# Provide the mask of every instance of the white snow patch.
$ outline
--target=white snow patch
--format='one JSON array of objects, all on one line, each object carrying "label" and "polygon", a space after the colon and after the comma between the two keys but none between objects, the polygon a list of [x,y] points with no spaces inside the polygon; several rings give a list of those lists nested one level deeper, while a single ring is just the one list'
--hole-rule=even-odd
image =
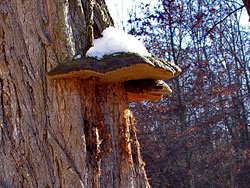
[{"label": "white snow patch", "polygon": [[94,46],[89,49],[86,54],[86,56],[90,57],[94,57],[98,59],[102,59],[104,55],[109,55],[120,52],[126,52],[137,53],[141,55],[147,56],[151,56],[151,55],[144,46],[141,41],[140,41],[133,36],[126,33],[121,30],[117,29],[113,27],[110,27],[105,29],[102,33],[103,37],[98,39],[94,39]]},{"label": "white snow patch", "polygon": [[72,58],[75,60],[82,58],[81,57],[81,55],[77,55]]}]

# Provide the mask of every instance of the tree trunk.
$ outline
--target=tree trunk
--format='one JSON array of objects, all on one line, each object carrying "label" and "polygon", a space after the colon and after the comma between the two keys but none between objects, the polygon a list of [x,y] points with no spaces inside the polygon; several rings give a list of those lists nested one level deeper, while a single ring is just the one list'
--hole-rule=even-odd
[{"label": "tree trunk", "polygon": [[55,1],[49,0],[1,0],[0,5],[0,152],[0,187],[39,187],[43,188],[56,187],[129,187],[149,187],[139,149],[133,117],[128,108],[128,101],[123,82],[119,83],[100,85],[95,77],[85,80],[78,78],[51,80],[47,77],[47,72],[61,63],[72,60],[75,55],[79,54],[84,55],[93,42],[94,37],[99,37],[103,29],[113,24],[103,0],[59,0]]},{"label": "tree trunk", "polygon": [[248,14],[250,18],[250,0],[242,0],[248,13]]}]

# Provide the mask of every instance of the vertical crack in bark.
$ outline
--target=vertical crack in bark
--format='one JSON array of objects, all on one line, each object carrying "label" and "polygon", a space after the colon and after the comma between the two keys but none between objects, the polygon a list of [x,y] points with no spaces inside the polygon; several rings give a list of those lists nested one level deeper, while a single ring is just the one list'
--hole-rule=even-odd
[{"label": "vertical crack in bark", "polygon": [[81,0],[69,0],[69,10],[71,19],[71,23],[70,23],[72,28],[75,45],[76,54],[84,55],[84,49],[86,49],[86,44],[88,47],[88,42],[85,42],[90,39],[85,38],[85,34],[84,32],[86,29],[87,23],[86,18],[86,14],[83,9],[83,6]]},{"label": "vertical crack in bark", "polygon": [[27,75],[31,77],[31,80],[34,80],[35,76],[35,73],[34,68],[32,64],[31,60],[29,56],[28,50],[24,37],[23,32],[20,25],[18,21],[19,20],[17,16],[12,7],[13,6],[11,2],[12,1],[7,0],[3,0],[4,5],[3,6],[3,7],[7,7],[7,12],[11,14],[10,19],[11,25],[13,29],[17,32],[15,33],[19,36],[17,38],[22,41],[18,41],[18,45],[19,43],[20,45],[21,43],[24,54],[23,58],[26,57],[27,62],[28,66],[24,66],[29,74]]},{"label": "vertical crack in bark", "polygon": [[14,121],[13,125],[12,136],[17,144],[19,144],[21,139],[20,136],[23,136],[19,134],[21,134],[20,121],[21,117],[20,116],[21,112],[20,114],[21,109],[19,100],[19,96],[22,96],[23,93],[17,91],[17,85],[14,83],[17,83],[15,79],[10,75],[11,79],[10,78],[9,83],[11,83],[12,89],[9,89],[13,92],[10,95],[14,96],[15,100],[13,107],[12,105],[13,111]]},{"label": "vertical crack in bark", "polygon": [[28,184],[32,184],[33,186],[31,187],[38,187],[38,179],[39,181],[37,174],[35,172],[34,167],[31,161],[30,160],[30,156],[29,158],[30,153],[29,153],[24,163],[24,166],[28,169],[29,175],[28,173],[28,178],[29,176],[31,181],[27,181]]},{"label": "vertical crack in bark", "polygon": [[[14,145],[13,140],[11,138],[10,133],[8,129],[7,124],[10,125],[10,123],[6,117],[6,112],[5,112],[3,96],[4,92],[3,85],[3,81],[0,77],[0,140],[1,146],[0,144],[3,154],[6,155],[5,147],[3,146],[13,147]],[[7,140],[6,143],[4,142],[4,138],[8,139]]]},{"label": "vertical crack in bark", "polygon": [[4,58],[4,62],[7,64],[9,64],[9,63],[6,56],[6,51],[5,47],[6,49],[5,42],[5,32],[3,28],[2,27],[2,31],[1,29],[2,33],[0,33],[0,35],[2,39],[1,43],[2,41],[1,45],[0,43],[2,49],[2,53]]},{"label": "vertical crack in bark", "polygon": [[3,132],[4,120],[5,116],[4,112],[3,99],[2,89],[3,91],[2,87],[3,89],[3,81],[0,77],[0,142],[2,147],[3,143],[2,145],[3,136]]},{"label": "vertical crack in bark", "polygon": [[94,6],[93,12],[94,10],[93,20],[94,38],[100,38],[103,30],[110,26],[114,26],[113,20],[112,19],[107,10],[107,9],[106,5],[100,2],[96,2]]},{"label": "vertical crack in bark", "polygon": [[76,55],[75,41],[73,35],[72,20],[70,12],[70,4],[69,0],[65,0],[64,4],[63,5],[64,26],[64,30],[66,37],[66,43],[67,51],[69,56],[72,57]]},{"label": "vertical crack in bark", "polygon": [[49,173],[49,177],[52,184],[52,187],[55,187],[56,180],[55,173],[54,174],[55,169],[50,157],[49,153],[50,153],[49,147],[48,134],[48,127],[51,127],[49,112],[48,103],[49,96],[48,95],[48,89],[47,78],[45,72],[47,69],[47,55],[45,46],[43,45],[44,55],[43,53],[42,55],[43,61],[42,59],[43,64],[41,66],[40,72],[41,74],[42,90],[43,101],[44,109],[43,111],[45,119],[45,122],[43,126],[43,140],[42,142],[43,152],[45,156],[45,160],[47,167],[47,169]]},{"label": "vertical crack in bark", "polygon": [[78,171],[73,159],[71,158],[69,154],[63,146],[61,145],[56,137],[50,129],[49,127],[48,131],[49,135],[48,136],[52,139],[49,139],[53,142],[51,143],[53,148],[57,149],[61,154],[62,152],[62,156],[64,156],[69,165],[69,168],[72,168],[76,174],[79,178],[79,179],[81,182],[81,184],[84,184],[84,181],[79,171]]},{"label": "vertical crack in bark", "polygon": [[46,13],[47,8],[45,8],[45,6],[42,2],[41,0],[37,0],[36,3],[37,10],[39,14],[40,18],[36,20],[36,26],[38,34],[41,39],[42,43],[48,46],[52,46],[52,41],[50,36],[48,32],[46,32],[45,25],[45,24],[49,24],[48,23],[47,11]]},{"label": "vertical crack in bark", "polygon": [[86,18],[86,24],[85,34],[86,44],[85,48],[83,52],[83,54],[85,54],[89,48],[93,46],[94,34],[93,30],[94,18],[94,14],[93,10],[95,2],[92,0],[85,1],[81,0],[83,5],[84,10]]},{"label": "vertical crack in bark", "polygon": [[91,181],[92,187],[99,187],[100,181],[100,169],[102,153],[101,148],[101,141],[99,137],[98,126],[95,125],[91,123],[86,120],[84,120],[84,130],[86,142],[87,158],[87,162],[88,170],[91,174]]}]

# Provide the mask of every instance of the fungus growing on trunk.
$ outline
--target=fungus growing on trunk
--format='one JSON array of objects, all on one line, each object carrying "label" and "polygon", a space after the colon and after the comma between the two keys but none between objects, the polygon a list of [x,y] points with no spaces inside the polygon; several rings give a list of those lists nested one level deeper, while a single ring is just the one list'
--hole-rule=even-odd
[{"label": "fungus growing on trunk", "polygon": [[51,70],[47,75],[52,79],[58,79],[78,77],[79,78],[86,79],[92,77],[97,77],[100,84],[123,82],[128,95],[128,101],[139,101],[144,100],[155,101],[160,99],[162,95],[171,93],[171,90],[167,84],[163,80],[172,78],[178,75],[182,71],[179,67],[164,60],[152,57],[143,56],[138,54],[132,53],[125,53],[123,52],[105,56],[100,60],[93,58],[85,57],[68,63],[62,64]]}]

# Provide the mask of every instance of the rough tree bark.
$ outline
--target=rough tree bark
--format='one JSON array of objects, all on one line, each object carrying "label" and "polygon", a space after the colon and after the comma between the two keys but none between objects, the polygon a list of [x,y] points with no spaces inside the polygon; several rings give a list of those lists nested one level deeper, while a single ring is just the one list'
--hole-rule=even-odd
[{"label": "rough tree bark", "polygon": [[103,29],[113,24],[103,0],[22,0],[0,0],[0,170],[0,187],[33,187],[45,188],[54,187],[120,187],[124,188],[141,187],[149,187],[140,154],[133,117],[128,108],[128,101],[123,83],[105,84],[99,85],[95,77],[85,80],[77,78],[52,80],[47,77],[47,72],[61,63],[69,61],[77,54],[84,55],[93,42],[93,38],[99,37]]}]

